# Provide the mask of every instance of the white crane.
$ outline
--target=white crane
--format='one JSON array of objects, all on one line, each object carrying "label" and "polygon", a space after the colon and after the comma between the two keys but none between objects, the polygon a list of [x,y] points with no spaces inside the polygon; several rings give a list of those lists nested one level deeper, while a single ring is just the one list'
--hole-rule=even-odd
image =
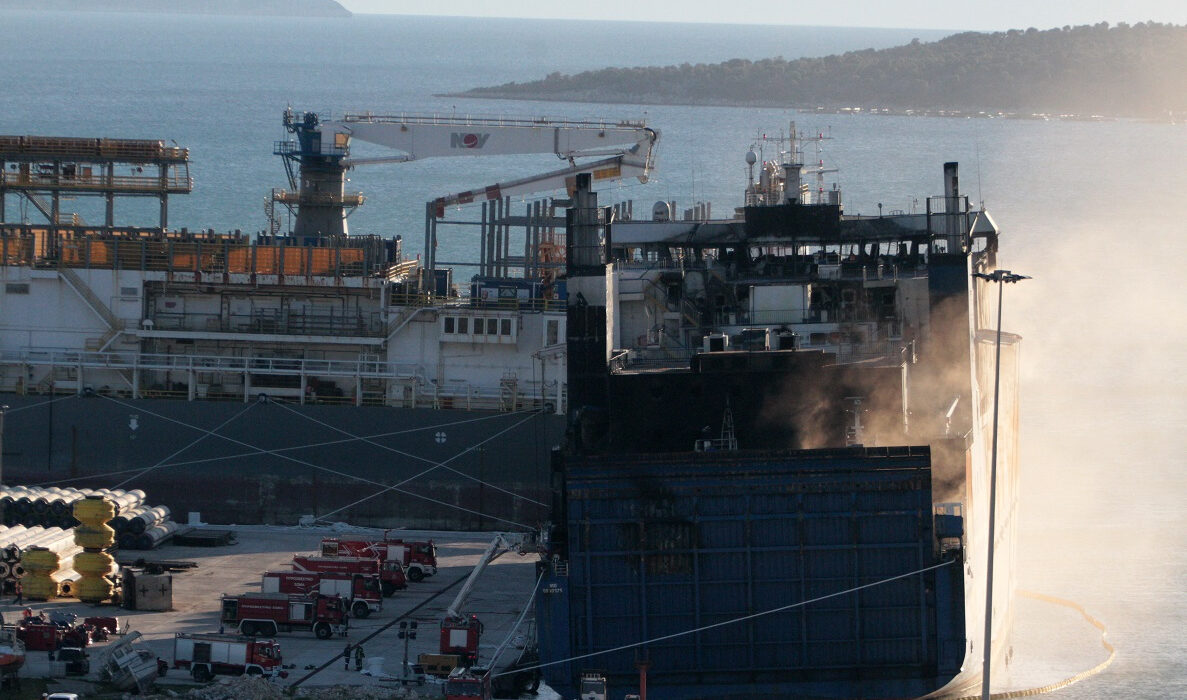
[{"label": "white crane", "polygon": [[[346,169],[370,163],[403,162],[432,157],[446,157],[548,153],[568,162],[569,167],[436,199],[438,211],[451,204],[561,188],[579,173],[591,173],[595,181],[610,181],[633,176],[646,183],[652,167],[658,132],[640,121],[588,121],[442,115],[395,115],[347,114],[339,119],[322,121],[315,113],[296,114],[290,108],[284,115],[285,127],[299,140],[278,143],[276,153],[285,157],[293,192],[278,191],[273,198],[297,209],[296,235],[337,235],[346,233],[346,208],[362,204],[362,196],[344,192]],[[391,156],[368,158],[352,158],[349,147],[354,139],[401,151]],[[579,164],[576,159],[601,158]]]},{"label": "white crane", "polygon": [[491,541],[450,605],[441,624],[442,632],[440,654],[457,654],[467,660],[468,665],[476,662],[478,657],[478,645],[483,626],[475,615],[466,616],[463,607],[471,592],[475,583],[490,562],[498,555],[511,549],[522,554],[536,550],[536,533],[522,534],[500,533]]}]

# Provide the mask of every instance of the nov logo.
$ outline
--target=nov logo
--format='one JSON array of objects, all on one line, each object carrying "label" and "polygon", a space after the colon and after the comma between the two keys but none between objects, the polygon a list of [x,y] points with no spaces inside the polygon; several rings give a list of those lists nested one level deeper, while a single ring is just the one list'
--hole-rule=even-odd
[{"label": "nov logo", "polygon": [[475,149],[482,148],[485,143],[489,138],[490,134],[468,133],[455,133],[451,133],[451,148],[460,148]]}]

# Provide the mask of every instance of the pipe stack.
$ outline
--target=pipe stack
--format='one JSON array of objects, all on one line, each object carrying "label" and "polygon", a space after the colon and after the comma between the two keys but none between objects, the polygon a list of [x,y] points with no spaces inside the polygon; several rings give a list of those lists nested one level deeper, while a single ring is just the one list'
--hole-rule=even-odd
[{"label": "pipe stack", "polygon": [[75,503],[88,496],[97,495],[108,499],[114,507],[117,515],[134,509],[144,504],[146,496],[142,490],[94,489],[13,486],[0,488],[0,502],[4,507],[4,525],[12,527],[19,524],[28,527],[40,526],[69,528],[79,524],[71,512]]},{"label": "pipe stack", "polygon": [[[87,601],[104,599],[103,585],[80,581],[83,576],[105,578],[118,573],[118,567],[104,551],[116,540],[123,549],[153,550],[179,529],[166,506],[149,506],[142,490],[85,489],[50,487],[0,486],[0,502],[3,506],[3,524],[0,528],[0,585],[9,590],[18,578],[22,580],[22,591],[30,600],[42,600],[46,597],[88,595]],[[82,526],[74,511],[80,506],[97,514],[110,514],[107,522]],[[101,544],[103,530],[112,534],[112,541]],[[36,551],[30,566],[23,559],[30,551]],[[84,505],[89,501],[97,501],[106,505]],[[87,543],[75,541],[80,535]],[[76,556],[81,566],[75,569]]]}]

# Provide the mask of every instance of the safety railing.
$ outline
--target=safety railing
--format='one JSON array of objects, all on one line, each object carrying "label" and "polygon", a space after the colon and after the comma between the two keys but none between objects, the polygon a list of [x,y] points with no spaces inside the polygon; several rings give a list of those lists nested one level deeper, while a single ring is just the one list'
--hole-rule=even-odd
[{"label": "safety railing", "polygon": [[62,174],[9,172],[0,174],[0,186],[15,189],[21,188],[71,190],[76,191],[109,191],[164,192],[182,193],[191,191],[193,187],[193,178],[176,176],[109,176],[102,173],[66,175]]},{"label": "safety railing", "polygon": [[263,334],[340,336],[363,337],[384,335],[380,312],[362,313],[351,315],[302,314],[261,312],[249,314],[235,314],[151,312],[146,318],[152,322],[151,329],[157,331],[225,332]]}]

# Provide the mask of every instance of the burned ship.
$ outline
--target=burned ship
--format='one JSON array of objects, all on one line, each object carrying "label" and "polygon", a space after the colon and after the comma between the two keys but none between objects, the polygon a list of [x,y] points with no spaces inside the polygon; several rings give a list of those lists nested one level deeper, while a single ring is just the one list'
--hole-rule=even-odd
[{"label": "burned ship", "polygon": [[[1018,337],[992,332],[996,286],[975,276],[997,270],[999,231],[987,212],[973,208],[959,190],[957,164],[944,164],[944,195],[929,198],[923,211],[854,216],[844,214],[839,190],[812,184],[799,147],[768,161],[747,153],[751,174],[743,205],[727,220],[696,216],[674,221],[668,202],[656,203],[651,221],[618,221],[587,187],[580,187],[568,216],[568,440],[554,455],[553,520],[536,606],[545,680],[567,698],[593,680],[613,698],[649,692],[662,698],[896,698],[959,695],[979,682],[988,639],[991,659],[1004,661],[1011,627],[1017,485],[1016,432]],[[999,450],[992,461],[995,356],[1001,354]],[[996,543],[994,587],[987,587],[990,538]],[[991,534],[991,476],[996,468],[996,521]]]}]

